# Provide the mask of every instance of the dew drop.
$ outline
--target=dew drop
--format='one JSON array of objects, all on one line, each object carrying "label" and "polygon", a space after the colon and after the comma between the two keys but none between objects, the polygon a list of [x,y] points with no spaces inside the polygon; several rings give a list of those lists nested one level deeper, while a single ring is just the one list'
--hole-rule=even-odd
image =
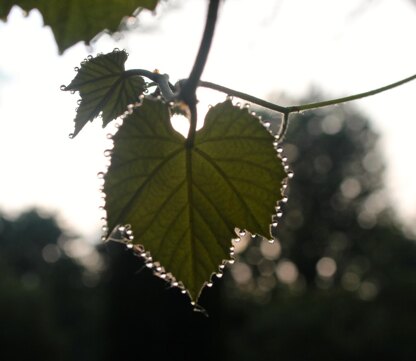
[{"label": "dew drop", "polygon": [[118,52],[121,50],[119,48],[115,48],[114,47],[113,52]]},{"label": "dew drop", "polygon": [[276,141],[274,141],[273,144],[274,147],[277,147],[279,143]]},{"label": "dew drop", "polygon": [[186,290],[182,290],[181,292],[182,294],[186,294]]},{"label": "dew drop", "polygon": [[98,172],[97,175],[98,180],[99,179],[103,179],[105,175],[104,172]]},{"label": "dew drop", "polygon": [[92,60],[93,58],[93,56],[92,55],[88,55],[87,58],[88,60]]},{"label": "dew drop", "polygon": [[273,222],[272,224],[272,228],[273,226],[274,228],[278,226],[278,222]]},{"label": "dew drop", "polygon": [[71,133],[67,136],[71,139],[75,138],[74,137],[74,134],[72,133]]},{"label": "dew drop", "polygon": [[208,288],[209,286],[209,288],[213,286],[213,283],[212,282],[208,282],[206,285]]},{"label": "dew drop", "polygon": [[275,240],[273,239],[269,239],[268,242],[270,244],[274,244],[275,242]]},{"label": "dew drop", "polygon": [[114,136],[110,133],[109,132],[106,136],[107,139],[112,139],[113,137]]},{"label": "dew drop", "polygon": [[229,95],[227,95],[226,98],[227,101],[232,101],[233,100],[233,96]]},{"label": "dew drop", "polygon": [[191,305],[194,306],[195,306],[195,302],[193,301],[191,301]]},{"label": "dew drop", "polygon": [[279,212],[275,215],[279,218],[281,218],[283,216],[283,212]]},{"label": "dew drop", "polygon": [[111,156],[112,152],[113,151],[108,149],[104,151],[104,156],[108,157]]},{"label": "dew drop", "polygon": [[249,109],[250,108],[250,104],[249,103],[245,103],[244,106],[245,109]]},{"label": "dew drop", "polygon": [[224,263],[223,265],[222,263],[220,266],[219,264],[219,269],[223,270],[225,267]]},{"label": "dew drop", "polygon": [[292,171],[288,171],[287,174],[288,178],[293,178],[294,176],[294,172]]},{"label": "dew drop", "polygon": [[281,201],[281,202],[286,203],[287,203],[288,199],[288,197],[283,197]]},{"label": "dew drop", "polygon": [[232,265],[233,263],[234,265],[235,261],[234,259],[230,259],[229,261],[228,259],[228,263]]},{"label": "dew drop", "polygon": [[288,158],[287,157],[283,157],[281,158],[283,162],[287,162]]},{"label": "dew drop", "polygon": [[264,122],[263,125],[264,127],[269,128],[270,126],[270,122]]},{"label": "dew drop", "polygon": [[74,67],[74,71],[77,72],[79,71],[79,67]]},{"label": "dew drop", "polygon": [[277,150],[278,153],[282,153],[283,152],[283,148],[282,147],[278,147]]},{"label": "dew drop", "polygon": [[107,240],[106,236],[102,236],[101,238],[101,242],[102,240],[103,242]]},{"label": "dew drop", "polygon": [[173,288],[174,287],[178,287],[179,283],[175,281],[175,282],[172,283]]},{"label": "dew drop", "polygon": [[146,264],[145,264],[147,268],[152,268],[153,267],[153,263],[151,262],[146,262]]},{"label": "dew drop", "polygon": [[71,90],[70,92],[71,94],[75,94],[75,90]]},{"label": "dew drop", "polygon": [[222,278],[223,276],[223,274],[221,273],[217,273],[216,276],[218,278]]},{"label": "dew drop", "polygon": [[246,235],[246,231],[244,230],[243,230],[239,232],[239,236],[242,237],[244,237]]},{"label": "dew drop", "polygon": [[77,104],[80,105],[82,101],[82,99],[78,99],[80,100],[77,100]]},{"label": "dew drop", "polygon": [[127,245],[128,250],[129,249],[133,249],[134,245],[130,243],[128,244]]},{"label": "dew drop", "polygon": [[125,227],[124,226],[120,226],[119,228],[118,226],[118,231],[120,232],[124,232],[125,231]]},{"label": "dew drop", "polygon": [[65,91],[66,90],[66,86],[65,85],[61,85],[60,88],[61,91]]}]

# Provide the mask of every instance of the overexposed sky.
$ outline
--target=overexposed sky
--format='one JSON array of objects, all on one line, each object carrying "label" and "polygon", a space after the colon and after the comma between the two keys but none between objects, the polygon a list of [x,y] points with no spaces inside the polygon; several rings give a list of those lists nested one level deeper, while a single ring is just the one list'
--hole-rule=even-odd
[{"label": "overexposed sky", "polygon": [[[130,53],[127,68],[157,69],[170,75],[173,82],[188,75],[197,51],[204,24],[206,0],[185,1],[170,0],[159,6],[156,15],[143,11],[138,29],[123,34],[118,43],[105,34],[89,49],[79,43],[59,57],[51,30],[44,26],[40,13],[35,10],[25,17],[20,9],[14,8],[7,23],[0,22],[0,155],[1,166],[0,189],[0,211],[14,214],[32,205],[56,212],[66,224],[88,238],[98,239],[101,223],[99,183],[96,174],[104,169],[106,160],[102,153],[109,144],[99,122],[89,123],[74,140],[67,138],[73,126],[77,96],[59,91],[60,84],[68,84],[75,74],[73,70],[87,55],[110,51],[115,47],[124,48]],[[314,0],[265,0],[254,2],[247,0],[227,0],[223,5],[212,49],[202,78],[265,98],[301,98],[313,87],[319,87],[324,95],[332,98],[370,90],[416,73],[416,49],[413,45],[416,32],[416,7],[408,0],[352,0],[348,1]],[[416,153],[416,111],[413,105],[416,100],[416,82],[371,98],[355,102],[356,106],[371,118],[375,129],[382,135],[380,145],[387,160],[386,185],[398,216],[409,225],[416,221],[416,172],[412,155]],[[224,96],[203,91],[207,103],[224,100]]]}]

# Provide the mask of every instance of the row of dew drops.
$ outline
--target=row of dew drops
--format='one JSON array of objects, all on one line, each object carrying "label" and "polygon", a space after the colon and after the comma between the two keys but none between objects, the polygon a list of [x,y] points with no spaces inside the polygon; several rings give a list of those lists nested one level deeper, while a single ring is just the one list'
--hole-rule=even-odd
[{"label": "row of dew drops", "polygon": [[[167,272],[161,264],[153,259],[149,251],[146,251],[142,245],[138,244],[133,244],[134,236],[130,225],[120,225],[107,236],[108,228],[105,224],[103,227],[103,240],[107,241],[111,240],[125,244],[127,248],[132,250],[135,255],[142,258],[146,267],[152,270],[154,275],[162,279],[168,283],[170,287],[176,287],[180,289],[182,294],[187,294],[187,290],[182,282],[177,280],[171,273]],[[270,234],[273,236],[267,241],[272,244],[276,241],[272,234],[276,233],[279,221],[283,215],[283,206],[288,200],[288,181],[292,178],[294,174],[287,163],[287,158],[283,154],[283,148],[280,146],[281,134],[276,135],[271,131],[269,122],[263,122],[260,116],[257,116],[255,112],[249,113],[257,118],[261,123],[274,137],[273,145],[276,150],[277,156],[282,162],[287,176],[282,182],[281,187],[282,199],[278,201],[275,209],[276,213],[272,217],[272,221],[270,225]],[[210,280],[205,283],[205,286],[209,288],[213,286],[214,278],[222,278],[224,269],[227,264],[231,265],[235,263],[235,246],[231,244],[230,248],[229,259],[223,261],[218,267],[218,271],[213,273]],[[250,237],[254,238],[257,236],[248,231],[235,228],[235,232],[238,237],[231,240],[235,244],[239,243],[242,239]],[[204,312],[201,306],[197,305],[192,300],[191,304],[195,307],[195,311],[199,311]],[[128,110],[122,117],[122,119],[133,111],[134,106],[129,106]],[[103,153],[107,157],[111,157],[112,150],[107,150]],[[104,172],[100,172],[97,177],[104,179]],[[251,105],[245,104],[243,108],[248,110]],[[241,108],[241,104],[236,102],[236,106]],[[232,100],[232,97],[227,96],[227,100]],[[111,139],[112,135],[110,133],[107,138]],[[142,100],[143,96],[139,98]]]},{"label": "row of dew drops", "polygon": [[[108,55],[101,52],[100,53],[99,52],[95,58],[91,55],[89,55],[80,63],[81,67],[86,64],[90,61],[94,59],[97,59],[103,56]],[[129,55],[127,51],[125,49],[121,50],[118,48],[114,48],[112,52],[114,53],[125,52],[127,56]],[[67,86],[63,84],[59,87],[61,91],[65,91],[67,90]],[[75,133],[71,133],[67,136],[71,139],[73,139],[75,135],[73,134]],[[74,71],[78,73],[80,69],[77,65],[75,68],[74,66]],[[77,106],[81,105],[82,99],[78,99],[77,102]],[[71,94],[75,94],[76,90],[71,90],[70,92]],[[76,107],[74,111],[78,111],[78,107]],[[140,104],[136,103],[138,104],[134,104],[134,106],[138,106]],[[133,105],[129,105],[129,107],[133,107]],[[124,113],[122,116],[123,117]]]},{"label": "row of dew drops", "polygon": [[[162,279],[168,283],[170,287],[175,287],[180,289],[182,294],[188,293],[183,283],[175,278],[171,273],[166,271],[158,261],[154,261],[149,251],[146,251],[143,245],[133,243],[134,237],[131,225],[119,225],[109,233],[106,217],[104,215],[101,219],[104,223],[102,230],[103,234],[102,241],[113,241],[125,244],[128,249],[132,250],[135,255],[143,259],[146,267],[152,270],[154,275]],[[283,215],[282,205],[288,201],[287,193],[288,189],[288,181],[294,174],[287,163],[287,159],[283,154],[283,149],[280,145],[283,135],[281,132],[274,134],[270,128],[270,122],[265,122],[254,112],[249,113],[256,117],[261,123],[274,137],[273,145],[276,150],[277,156],[282,162],[287,176],[282,182],[281,187],[282,199],[278,201],[275,209],[276,213],[272,217],[272,221],[270,225],[270,234],[273,235],[277,230],[279,220]],[[232,265],[235,262],[234,253],[235,248],[233,244],[230,248],[229,259],[223,261],[218,267],[218,271],[213,273],[210,280],[204,284],[209,288],[213,286],[214,278],[222,278],[225,267],[228,264]],[[128,105],[127,110],[119,117],[115,126],[116,129],[120,128],[125,117],[132,113],[133,109],[141,105],[144,95],[139,95],[139,102]],[[255,238],[256,236],[248,231],[235,228],[237,238],[232,239],[233,243],[237,243],[245,237],[250,237]],[[104,182],[105,172],[100,172],[96,175],[102,183],[100,187],[101,195],[104,204],[105,203]],[[112,149],[105,149],[104,156],[110,159],[106,166],[109,166],[112,153]],[[206,312],[192,301],[191,303],[195,311]],[[243,107],[240,103],[236,103],[235,106],[249,110],[250,104],[246,103]],[[81,66],[94,58],[90,54],[81,64]],[[114,134],[108,133],[106,138],[111,140]],[[233,96],[227,96],[226,99],[232,102]],[[267,241],[274,244],[274,236]],[[99,208],[105,213],[105,208],[102,204]],[[60,89],[64,91],[67,86],[61,85]],[[68,137],[72,139],[75,136],[71,133]],[[76,67],[74,69],[77,73],[80,69]],[[156,99],[163,100],[159,95]],[[116,48],[114,52],[121,51]],[[76,93],[72,89],[71,94]],[[82,100],[78,100],[79,106]],[[284,123],[281,127],[284,128]]]},{"label": "row of dew drops", "polygon": [[[169,284],[169,287],[175,288],[179,288],[182,294],[187,294],[188,292],[182,282],[178,280],[157,261],[154,261],[149,251],[146,251],[143,245],[133,243],[134,237],[131,225],[119,225],[109,233],[106,217],[102,217],[102,221],[105,223],[102,228],[103,234],[102,241],[113,241],[125,244],[128,250],[132,250],[135,255],[143,259],[145,267],[152,270],[154,275],[162,279]],[[255,112],[250,112],[251,115],[256,116],[261,123],[274,137],[273,145],[276,150],[277,156],[282,162],[287,176],[282,182],[281,187],[282,199],[278,201],[275,209],[276,213],[272,217],[272,221],[270,225],[270,235],[276,233],[279,221],[283,215],[283,206],[288,200],[288,181],[294,174],[287,163],[287,158],[283,154],[283,148],[280,146],[281,134],[276,135],[271,131],[269,122],[263,122],[260,116],[257,116]],[[235,247],[231,244],[229,254],[230,258],[222,262],[218,267],[218,271],[213,273],[210,280],[205,283],[205,286],[209,288],[213,286],[214,278],[222,278],[226,264],[235,264]],[[120,128],[125,117],[132,113],[134,108],[140,106],[144,96],[140,95],[138,103],[129,105],[126,111],[115,125],[116,128]],[[254,238],[257,236],[248,231],[235,228],[235,232],[238,237],[231,240],[235,245],[246,237],[250,237]],[[195,311],[205,312],[201,307],[192,301],[191,303]],[[103,152],[105,157],[111,158],[112,153],[112,149],[107,149]],[[105,172],[99,172],[96,176],[103,182],[104,180]],[[272,244],[276,241],[273,236],[267,241]],[[107,138],[111,140],[114,134],[108,133]],[[245,104],[243,108],[248,110],[251,105]],[[236,106],[241,108],[241,104],[236,102]],[[232,100],[232,97],[227,96],[227,100]],[[105,194],[102,193],[103,200],[105,201]],[[104,206],[99,207],[105,212]],[[100,190],[103,191],[103,183]],[[162,100],[159,95],[158,100]]]}]

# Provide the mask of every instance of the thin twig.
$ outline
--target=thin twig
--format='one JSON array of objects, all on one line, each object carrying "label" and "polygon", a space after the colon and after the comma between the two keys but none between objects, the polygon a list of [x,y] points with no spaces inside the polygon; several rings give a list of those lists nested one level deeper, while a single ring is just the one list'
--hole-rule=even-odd
[{"label": "thin twig", "polygon": [[416,74],[401,80],[379,88],[362,93],[330,100],[300,105],[292,106],[286,108],[289,113],[325,107],[327,106],[339,104],[367,97],[378,94],[385,91],[392,89],[399,86],[416,79]]},{"label": "thin twig", "polygon": [[223,92],[229,95],[235,96],[242,99],[261,106],[281,113],[286,113],[287,109],[284,107],[277,104],[271,103],[264,100],[245,93],[210,82],[204,81],[200,81],[199,86]]}]

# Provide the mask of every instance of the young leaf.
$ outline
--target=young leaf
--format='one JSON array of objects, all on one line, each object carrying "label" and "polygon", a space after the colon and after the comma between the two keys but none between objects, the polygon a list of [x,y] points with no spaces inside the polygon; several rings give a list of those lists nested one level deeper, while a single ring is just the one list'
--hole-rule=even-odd
[{"label": "young leaf", "polygon": [[88,43],[98,34],[106,30],[114,32],[118,29],[123,17],[132,15],[138,7],[154,10],[159,0],[107,0],[104,2],[100,0],[68,0],[62,1],[40,0],[0,0],[0,19],[5,20],[13,5],[20,6],[23,10],[29,11],[36,8],[42,13],[45,25],[49,25],[52,28],[60,53],[81,40]]},{"label": "young leaf", "polygon": [[114,146],[111,164],[105,177],[106,210],[109,229],[116,229],[120,225],[130,224],[134,234],[134,243],[143,245],[163,267],[185,286],[192,300],[197,300],[204,285],[222,262],[230,257],[231,238],[235,237],[234,228],[238,227],[268,237],[271,218],[277,202],[282,198],[281,185],[287,175],[273,145],[274,138],[257,119],[246,110],[235,107],[229,100],[210,109],[206,117],[204,127],[196,133],[193,147],[188,147],[186,139],[173,129],[170,122],[169,106],[159,101],[144,99],[143,104],[124,120],[123,124],[114,137]]},{"label": "young leaf", "polygon": [[126,111],[129,104],[134,104],[139,100],[138,96],[144,92],[145,88],[145,83],[143,78],[137,75],[127,76],[124,65],[128,55],[125,51],[120,51],[116,50],[110,53],[92,58],[83,62],[75,77],[70,84],[62,89],[68,91],[79,91],[81,97],[81,101],[75,119],[75,128],[73,136],[76,136],[88,121],[95,119],[102,111],[103,127]]}]

